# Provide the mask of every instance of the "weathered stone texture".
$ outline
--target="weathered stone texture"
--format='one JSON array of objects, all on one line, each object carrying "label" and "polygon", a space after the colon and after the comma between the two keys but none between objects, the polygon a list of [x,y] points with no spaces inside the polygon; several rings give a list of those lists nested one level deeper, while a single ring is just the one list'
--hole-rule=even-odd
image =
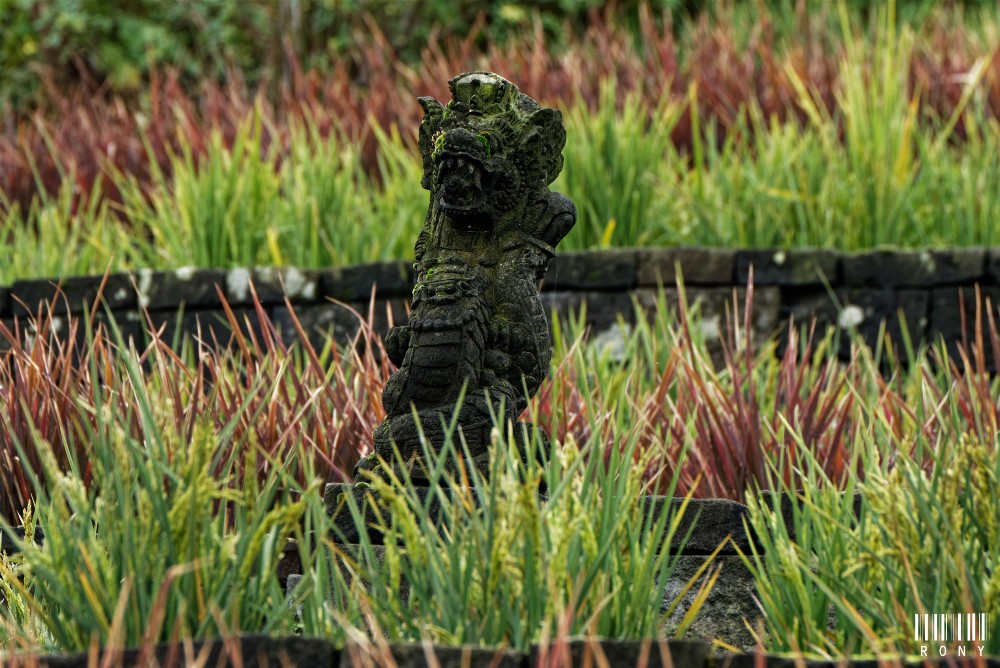
[{"label": "weathered stone texture", "polygon": [[680,268],[685,285],[730,285],[734,284],[736,251],[731,249],[707,248],[644,248],[638,250],[638,283],[642,286],[655,287],[660,284],[667,286],[675,286],[678,277],[677,268]]},{"label": "weathered stone texture", "polygon": [[394,262],[361,264],[348,267],[334,267],[316,272],[319,278],[318,295],[321,299],[330,298],[345,302],[369,302],[374,290],[375,296],[380,299],[410,297],[414,276],[413,261],[396,261]]},{"label": "weathered stone texture", "polygon": [[[98,650],[96,658],[84,653],[67,656],[54,655],[40,658],[38,665],[42,668],[87,668],[94,665],[105,665],[126,668],[136,668],[154,665],[170,668],[192,665],[217,666],[242,666],[246,668],[271,668],[282,666],[333,668],[339,664],[340,654],[333,644],[325,639],[294,637],[274,637],[246,635],[224,640],[194,641],[187,649],[183,643],[154,645],[147,653],[137,649],[118,650],[112,649]],[[35,665],[29,661],[24,665]]]},{"label": "weathered stone texture", "polygon": [[[692,499],[689,503],[669,548],[671,552],[679,552],[690,556],[709,555],[722,545],[721,554],[737,554],[737,549],[747,552],[751,545],[743,524],[747,509],[743,504],[725,499]],[[654,517],[658,518],[668,505],[674,512],[680,509],[683,499],[655,496],[643,498],[644,513],[650,503],[654,508]],[[682,545],[682,541],[691,532],[686,544]]]},{"label": "weathered stone texture", "polygon": [[[442,668],[475,668],[491,666],[497,668],[522,668],[527,658],[525,654],[512,650],[471,646],[458,646],[426,645],[415,643],[394,643],[387,648],[395,668],[423,668],[436,665]],[[349,645],[341,651],[341,668],[370,665],[385,665],[379,647]]]},{"label": "weathered stone texture", "polygon": [[[977,335],[982,336],[985,343],[986,362],[991,370],[997,370],[1000,360],[994,360],[990,340],[990,330],[987,317],[990,312],[995,319],[998,313],[997,309],[1000,304],[1000,286],[981,287],[977,290],[975,286],[943,287],[932,290],[930,294],[930,318],[928,338],[933,342],[943,339],[952,358],[961,364],[961,358],[958,353],[960,345],[964,344],[970,360],[973,359],[972,348],[975,344]],[[976,326],[978,314],[981,320],[978,332]]]},{"label": "weathered stone texture", "polygon": [[625,641],[573,639],[567,643],[548,646],[533,646],[527,666],[568,666],[575,668],[607,666],[629,668],[679,668],[683,667],[700,668],[709,666],[709,647],[705,643],[670,640]]},{"label": "weathered stone texture", "polygon": [[562,291],[604,291],[626,290],[637,286],[638,251],[631,249],[613,249],[597,255],[586,252],[561,253],[550,262],[543,283],[543,290]]},{"label": "weathered stone texture", "polygon": [[[748,620],[753,626],[761,614],[754,600],[755,588],[753,576],[743,563],[741,557],[733,555],[719,555],[697,580],[695,585],[680,599],[680,603],[665,621],[663,632],[664,637],[674,637],[681,621],[693,603],[701,583],[710,577],[713,569],[721,567],[719,578],[704,602],[698,615],[682,638],[705,641],[719,639],[743,651],[753,651],[756,644],[744,621]],[[678,556],[678,562],[668,581],[663,587],[663,612],[667,611],[705,562],[706,556]]]},{"label": "weathered stone texture", "polygon": [[843,259],[843,273],[846,284],[852,286],[883,287],[915,287],[954,284],[978,280],[985,275],[986,251],[980,248],[967,249],[914,251],[910,252],[876,251],[845,255]]},{"label": "weathered stone texture", "polygon": [[841,253],[824,249],[787,251],[781,249],[744,250],[736,253],[736,266],[735,281],[737,285],[745,286],[749,279],[751,267],[755,285],[799,286],[808,285],[838,284],[841,279]]},{"label": "weathered stone texture", "polygon": [[136,274],[136,285],[138,289],[138,300],[140,307],[152,310],[176,310],[180,307],[187,309],[220,308],[227,284],[227,272],[213,269],[180,268],[174,271],[155,272],[148,270],[139,270]]},{"label": "weathered stone texture", "polygon": [[15,282],[10,288],[9,305],[14,315],[37,315],[42,304],[53,304],[56,313],[65,313],[67,309],[73,314],[80,314],[91,309],[98,294],[112,311],[134,309],[137,305],[137,299],[131,277],[126,274],[113,274],[108,276],[105,283],[105,276],[71,277],[53,281],[36,280]]}]

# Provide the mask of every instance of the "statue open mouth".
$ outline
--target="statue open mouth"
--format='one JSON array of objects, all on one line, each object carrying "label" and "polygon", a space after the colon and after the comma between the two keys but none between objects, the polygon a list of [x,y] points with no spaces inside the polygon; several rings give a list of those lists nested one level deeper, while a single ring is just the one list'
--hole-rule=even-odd
[{"label": "statue open mouth", "polygon": [[485,192],[487,176],[483,163],[476,157],[464,152],[448,152],[440,155],[437,160],[437,182],[440,187],[439,204],[442,211],[451,218],[461,220],[484,216],[486,212],[484,206],[487,200]]},{"label": "statue open mouth", "polygon": [[435,139],[434,161],[436,170],[435,180],[440,210],[463,227],[480,228],[484,225],[477,219],[487,219],[487,204],[493,184],[486,163],[489,158],[489,142],[484,136],[463,127],[459,127],[440,133]]}]

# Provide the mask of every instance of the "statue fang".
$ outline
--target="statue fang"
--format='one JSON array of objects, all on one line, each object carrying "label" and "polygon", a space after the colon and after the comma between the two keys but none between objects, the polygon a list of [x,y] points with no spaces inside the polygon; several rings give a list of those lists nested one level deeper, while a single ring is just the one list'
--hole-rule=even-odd
[{"label": "statue fang", "polygon": [[432,97],[419,98],[425,113],[418,133],[424,171],[421,185],[431,193],[427,215],[415,245],[416,277],[409,321],[387,332],[384,348],[399,370],[388,380],[382,396],[387,417],[374,431],[375,452],[361,460],[354,471],[357,479],[363,470],[379,474],[379,459],[394,462],[393,442],[399,450],[415,483],[426,482],[420,462],[420,430],[433,448],[444,443],[444,425],[450,422],[462,394],[458,423],[472,458],[472,464],[486,474],[493,414],[502,421],[517,419],[548,373],[551,354],[547,320],[536,290],[557,244],[576,222],[576,208],[568,198],[547,188],[560,173],[566,135],[559,111],[543,107],[502,77],[488,72],[463,73],[448,82],[453,99],[445,106]]}]

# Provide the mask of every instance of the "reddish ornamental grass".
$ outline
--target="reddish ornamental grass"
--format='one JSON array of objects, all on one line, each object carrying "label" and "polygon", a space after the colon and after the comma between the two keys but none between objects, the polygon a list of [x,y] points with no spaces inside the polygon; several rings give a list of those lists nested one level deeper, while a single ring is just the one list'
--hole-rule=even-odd
[{"label": "reddish ornamental grass", "polygon": [[[751,25],[736,24],[728,14],[711,23],[704,16],[686,30],[684,43],[679,45],[669,21],[642,10],[639,17],[640,40],[609,11],[593,13],[584,34],[572,36],[564,48],[552,48],[540,26],[502,45],[477,46],[480,23],[460,38],[431,35],[416,66],[403,64],[374,19],[355,35],[355,48],[324,71],[305,71],[289,51],[285,80],[265,82],[251,91],[238,71],[232,71],[225,85],[209,81],[193,86],[183,84],[175,72],[154,72],[140,102],[124,99],[87,80],[67,91],[50,83],[39,96],[38,110],[29,114],[8,109],[0,142],[0,192],[10,202],[27,206],[40,187],[53,194],[63,179],[74,178],[82,197],[91,192],[95,179],[102,179],[104,197],[119,201],[114,185],[103,173],[110,168],[145,178],[152,162],[169,171],[168,156],[182,136],[197,156],[204,152],[210,130],[218,127],[230,141],[239,122],[257,105],[265,120],[264,149],[273,141],[285,142],[290,121],[306,117],[326,135],[337,125],[363,146],[364,163],[375,174],[378,148],[370,127],[399,127],[414,137],[421,113],[416,96],[447,97],[446,81],[458,72],[486,68],[501,73],[541,102],[562,108],[579,100],[593,108],[599,104],[601,82],[614,81],[621,92],[638,91],[652,110],[665,93],[683,99],[695,90],[701,128],[718,127],[717,141],[724,141],[728,131],[753,132],[752,124],[739,122],[749,104],[757,104],[766,118],[804,119],[793,82],[792,71],[836,118],[843,46],[830,32],[831,19],[825,12],[807,13],[800,2],[793,31],[777,45],[772,17],[762,11]],[[960,102],[963,77],[981,57],[987,60],[980,93],[987,118],[1000,118],[1000,51],[986,45],[959,20],[927,24],[907,66],[911,92],[918,97],[922,118],[947,119]],[[691,147],[693,123],[689,109],[673,131],[674,142],[681,148]],[[960,118],[954,135],[960,140],[965,130]],[[879,76],[869,63],[868,76]]]},{"label": "reddish ornamental grass", "polygon": [[[992,306],[975,315],[977,334],[959,346],[958,358],[948,359],[944,346],[916,353],[909,366],[878,360],[860,343],[847,363],[838,361],[830,338],[790,329],[783,354],[776,355],[777,342],[755,343],[747,337],[754,293],[749,289],[742,317],[731,317],[724,334],[723,365],[717,369],[686,315],[653,314],[653,325],[629,334],[630,358],[622,362],[601,361],[582,333],[560,337],[552,373],[526,410],[555,441],[599,439],[604,448],[622,448],[628,439],[637,439],[640,451],[653,454],[648,474],[653,492],[680,468],[679,494],[742,500],[747,490],[769,486],[770,464],[782,459],[787,477],[807,449],[822,466],[832,484],[842,484],[863,448],[877,447],[888,465],[899,451],[920,455],[972,433],[981,443],[995,443],[1000,429],[1000,396],[987,364],[1000,358],[1000,339]],[[197,420],[209,417],[219,428],[233,421],[235,447],[259,447],[276,461],[301,442],[324,480],[347,480],[356,460],[370,449],[372,430],[384,416],[380,393],[392,370],[373,325],[374,301],[352,346],[313,348],[297,320],[293,346],[284,343],[260,305],[242,326],[227,306],[226,314],[237,333],[228,341],[189,341],[181,354],[170,348],[171,332],[147,331],[147,340],[127,347],[101,323],[85,336],[86,320],[49,308],[0,332],[7,349],[0,357],[0,457],[6,474],[0,477],[0,512],[12,521],[29,500],[29,472],[38,470],[40,442],[48,442],[64,464],[66,452],[80,452],[98,414],[120,421],[128,434],[149,441],[135,410],[139,396],[151,397],[159,423],[190,438]],[[256,459],[263,475],[270,463],[263,457]],[[130,370],[123,360],[126,354],[139,362]]]}]

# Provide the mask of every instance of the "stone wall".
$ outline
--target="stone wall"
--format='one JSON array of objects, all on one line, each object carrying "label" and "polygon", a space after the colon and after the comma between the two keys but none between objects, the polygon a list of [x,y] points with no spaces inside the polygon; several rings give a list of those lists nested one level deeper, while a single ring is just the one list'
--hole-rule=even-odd
[{"label": "stone wall", "polygon": [[[791,320],[803,326],[815,318],[818,323],[854,330],[874,345],[884,321],[887,335],[899,344],[904,326],[914,344],[943,336],[953,351],[962,336],[962,311],[972,327],[978,298],[996,303],[1000,293],[1000,248],[900,252],[883,251],[849,254],[828,250],[743,250],[680,248],[676,249],[630,249],[558,254],[541,285],[543,302],[564,317],[587,302],[587,320],[596,335],[614,327],[620,314],[630,321],[634,316],[633,298],[646,310],[655,305],[660,285],[668,303],[678,303],[677,281],[682,278],[688,302],[701,304],[703,330],[709,341],[725,332],[726,312],[736,303],[742,311],[751,268],[753,273],[753,330],[759,336],[782,335]],[[405,317],[413,276],[409,262],[391,262],[320,270],[258,268],[229,270],[181,269],[175,271],[109,275],[101,292],[108,307],[97,310],[98,320],[113,315],[126,335],[140,336],[146,319],[170,335],[175,331],[227,337],[221,298],[225,297],[238,321],[255,321],[251,281],[264,310],[287,339],[295,332],[285,295],[304,328],[319,343],[328,332],[345,342],[358,330],[358,313],[367,317],[374,287],[373,325],[382,332],[391,318],[400,323]],[[0,289],[0,321],[9,327],[61,293],[55,326],[64,326],[66,312],[80,313],[89,308],[102,284],[102,276],[48,281],[22,281]],[[841,354],[848,355],[848,337],[842,337]]]}]

